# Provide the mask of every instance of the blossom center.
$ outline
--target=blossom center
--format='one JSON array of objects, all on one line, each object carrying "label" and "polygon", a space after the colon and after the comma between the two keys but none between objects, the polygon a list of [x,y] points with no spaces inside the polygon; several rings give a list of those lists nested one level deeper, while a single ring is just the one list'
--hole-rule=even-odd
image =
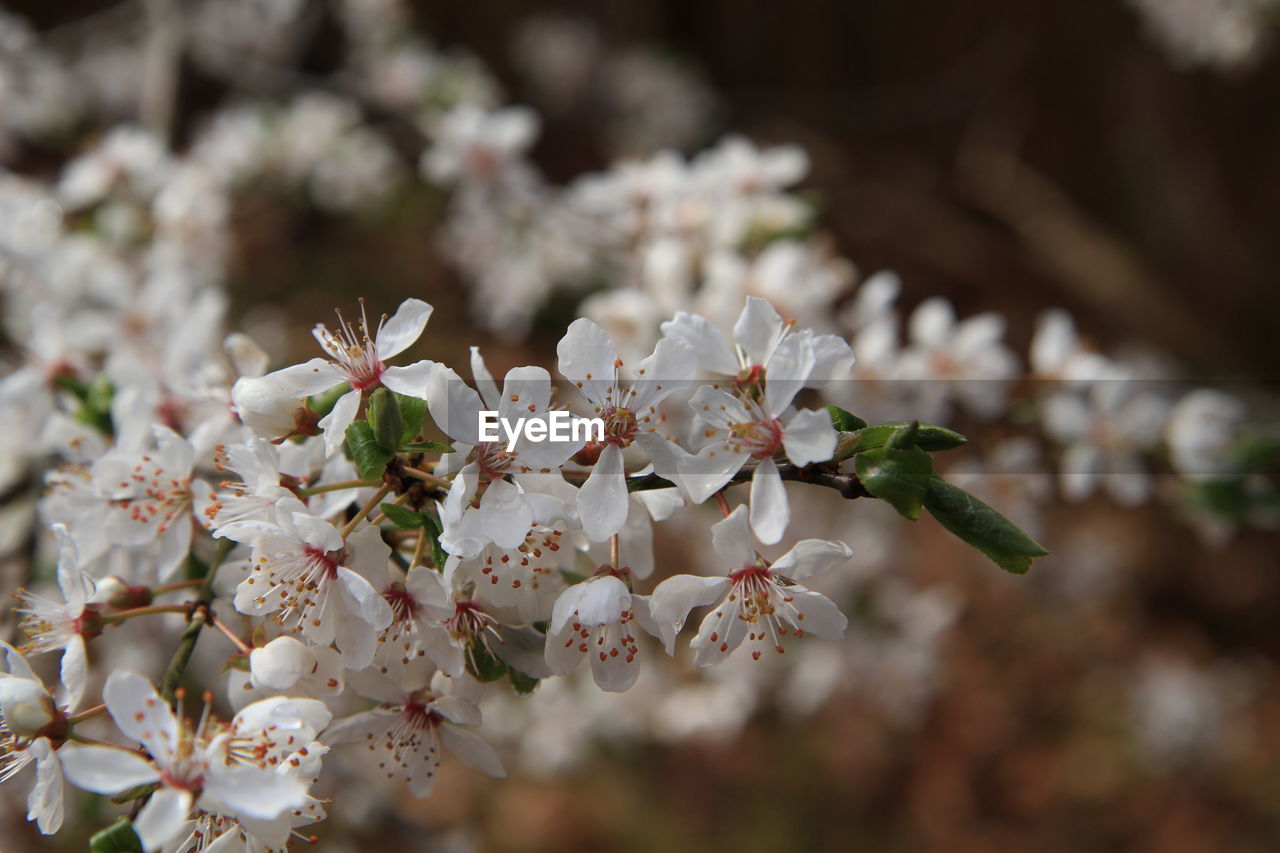
[{"label": "blossom center", "polygon": [[638,422],[635,413],[625,407],[610,406],[600,413],[605,425],[605,442],[624,447],[631,445],[637,430]]},{"label": "blossom center", "polygon": [[390,605],[395,622],[407,622],[412,620],[420,609],[419,605],[412,595],[402,583],[394,582],[383,591],[382,596]]}]

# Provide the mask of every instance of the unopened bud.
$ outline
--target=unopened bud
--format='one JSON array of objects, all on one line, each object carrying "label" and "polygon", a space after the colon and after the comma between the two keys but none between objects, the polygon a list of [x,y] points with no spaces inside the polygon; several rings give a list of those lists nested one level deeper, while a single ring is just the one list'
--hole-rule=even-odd
[{"label": "unopened bud", "polygon": [[37,737],[59,718],[59,714],[52,698],[41,684],[29,679],[9,677],[0,679],[0,713],[6,726],[13,735],[28,738]]}]

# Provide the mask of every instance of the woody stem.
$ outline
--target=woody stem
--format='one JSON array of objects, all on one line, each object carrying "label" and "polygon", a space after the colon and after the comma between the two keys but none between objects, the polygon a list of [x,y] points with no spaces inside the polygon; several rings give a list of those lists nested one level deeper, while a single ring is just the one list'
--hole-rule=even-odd
[{"label": "woody stem", "polygon": [[377,479],[371,480],[348,480],[309,488],[299,489],[296,493],[303,498],[334,491],[371,487],[379,485],[382,481]]},{"label": "woody stem", "polygon": [[392,489],[391,485],[383,485],[356,513],[354,517],[350,519],[341,531],[341,536],[345,539],[353,532],[363,518],[375,509]]}]

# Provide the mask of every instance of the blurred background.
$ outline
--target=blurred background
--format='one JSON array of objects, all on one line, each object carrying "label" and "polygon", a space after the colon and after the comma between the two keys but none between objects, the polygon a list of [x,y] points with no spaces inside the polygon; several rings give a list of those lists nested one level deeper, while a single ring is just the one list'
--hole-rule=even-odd
[{"label": "blurred background", "polygon": [[[849,643],[745,697],[732,691],[740,666],[636,722],[643,696],[597,697],[586,688],[542,686],[542,715],[496,707],[486,717],[507,734],[512,777],[496,783],[452,764],[428,801],[339,783],[319,849],[348,851],[386,843],[426,850],[1034,850],[1261,851],[1280,848],[1280,538],[1248,529],[1210,543],[1166,505],[1122,510],[1101,496],[1082,504],[1051,503],[1034,532],[1053,553],[1024,578],[1004,574],[930,524],[915,525],[905,540],[883,536],[898,521],[863,502],[815,509],[856,552]],[[993,309],[1008,317],[1008,344],[1025,352],[1039,315],[1050,306],[1070,309],[1084,338],[1104,351],[1158,353],[1184,378],[1267,384],[1276,379],[1280,304],[1280,54],[1271,51],[1280,11],[1265,0],[1088,0],[1068,4],[985,0],[956,4],[892,0],[797,0],[784,4],[704,0],[440,1],[406,4],[411,20],[439,51],[474,54],[513,102],[533,105],[544,117],[531,159],[556,184],[668,146],[692,154],[729,132],[806,149],[812,165],[800,191],[816,205],[824,241],[865,275],[889,268],[902,276],[902,308],[943,295],[964,315]],[[253,187],[236,196],[228,277],[232,326],[273,330],[263,342],[280,364],[310,355],[308,328],[360,294],[381,311],[414,294],[436,305],[420,355],[464,365],[468,346],[481,343],[495,374],[519,363],[549,363],[575,297],[551,301],[521,336],[493,334],[468,307],[470,282],[442,248],[443,193],[409,179],[366,210],[335,210]],[[170,136],[177,150],[191,144],[208,112],[241,95],[284,100],[342,68],[352,47],[347,25],[328,3],[169,3],[189,25],[175,80]],[[48,180],[114,120],[134,118],[147,67],[149,3],[43,1],[6,5],[62,63],[93,68],[94,105],[63,134],[19,134],[5,141],[5,168]],[[285,49],[289,73],[263,73],[248,54],[230,74],[219,70],[218,39],[245,39],[275,6],[300,6]],[[694,528],[658,528],[658,576],[687,570],[706,550]],[[413,168],[419,132],[376,104],[360,102],[366,119]],[[10,808],[0,833],[2,851],[56,849]],[[591,87],[555,86],[584,67]]]}]

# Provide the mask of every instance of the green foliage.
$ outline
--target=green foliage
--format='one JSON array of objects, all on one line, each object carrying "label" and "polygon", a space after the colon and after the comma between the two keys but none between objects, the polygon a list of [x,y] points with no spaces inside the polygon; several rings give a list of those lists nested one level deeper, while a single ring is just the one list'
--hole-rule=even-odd
[{"label": "green foliage", "polygon": [[429,546],[434,564],[438,571],[443,571],[448,555],[441,546],[439,540],[443,530],[442,523],[433,511],[427,511],[422,514],[424,521],[424,530],[430,538]]},{"label": "green foliage", "polygon": [[403,442],[404,420],[395,396],[385,388],[378,388],[369,397],[367,418],[379,447],[388,452],[394,454]]},{"label": "green foliage", "polygon": [[538,680],[516,669],[490,653],[486,647],[477,642],[469,648],[466,657],[467,670],[478,680],[484,683],[495,682],[506,677],[514,690],[518,693],[524,695],[532,693],[538,685]]},{"label": "green foliage", "polygon": [[89,843],[91,853],[142,853],[143,849],[141,841],[129,819],[122,817],[115,823],[92,836]]},{"label": "green foliage", "polygon": [[381,446],[372,426],[366,421],[355,421],[346,430],[346,446],[361,479],[376,479],[382,477],[388,464],[395,456],[394,450],[388,450]]},{"label": "green foliage", "polygon": [[855,470],[862,484],[872,496],[888,502],[903,516],[912,520],[918,519],[928,489],[933,468],[932,459],[928,453],[916,447],[899,447],[887,446],[864,451],[855,456]]},{"label": "green foliage", "polygon": [[306,402],[307,408],[313,412],[318,420],[329,414],[338,400],[351,390],[350,384],[344,382],[326,391],[308,398]]},{"label": "green foliage", "polygon": [[389,503],[382,503],[380,507],[383,514],[397,527],[403,529],[417,529],[423,527],[426,523],[423,514],[409,508]]},{"label": "green foliage", "polygon": [[916,423],[916,429],[911,442],[920,449],[931,452],[943,451],[959,447],[968,441],[964,436],[954,431],[938,425],[904,421],[893,421],[866,427],[852,432],[852,439],[844,448],[845,456],[885,446],[895,434],[908,429]]},{"label": "green foliage", "polygon": [[506,664],[491,654],[483,644],[474,641],[467,651],[466,658],[466,668],[471,675],[483,683],[489,683],[500,679],[508,673]]},{"label": "green foliage", "polygon": [[441,546],[439,540],[442,530],[442,524],[431,510],[419,511],[389,503],[381,503],[381,510],[388,520],[401,529],[421,529],[424,535],[428,536],[431,556],[435,568],[442,571],[448,556]]},{"label": "green foliage", "polygon": [[417,439],[423,428],[427,413],[427,405],[425,400],[407,395],[393,394],[402,418],[403,428],[399,442],[402,449]]},{"label": "green foliage", "polygon": [[74,416],[76,420],[109,435],[114,433],[111,409],[115,388],[104,374],[98,376],[87,387],[80,383],[74,383],[73,392],[80,389],[82,393],[77,393],[81,400],[81,405]]},{"label": "green foliage", "polygon": [[508,675],[510,683],[516,692],[523,695],[531,694],[536,689],[539,680],[527,675],[512,668],[508,667]]},{"label": "green foliage", "polygon": [[1244,435],[1231,450],[1229,460],[1222,473],[1211,478],[1190,482],[1186,491],[1188,503],[1233,524],[1273,527],[1280,519],[1280,436],[1260,431]]},{"label": "green foliage", "polygon": [[935,476],[929,482],[923,505],[947,530],[984,553],[1006,571],[1021,574],[1028,571],[1034,558],[1046,555],[1048,551],[1002,515],[969,493]]},{"label": "green foliage", "polygon": [[442,454],[455,452],[450,445],[444,443],[431,441],[420,441],[402,444],[399,450],[407,452],[436,453]]},{"label": "green foliage", "polygon": [[865,429],[867,425],[866,421],[839,407],[830,404],[827,409],[834,427],[838,432],[852,432]]}]

